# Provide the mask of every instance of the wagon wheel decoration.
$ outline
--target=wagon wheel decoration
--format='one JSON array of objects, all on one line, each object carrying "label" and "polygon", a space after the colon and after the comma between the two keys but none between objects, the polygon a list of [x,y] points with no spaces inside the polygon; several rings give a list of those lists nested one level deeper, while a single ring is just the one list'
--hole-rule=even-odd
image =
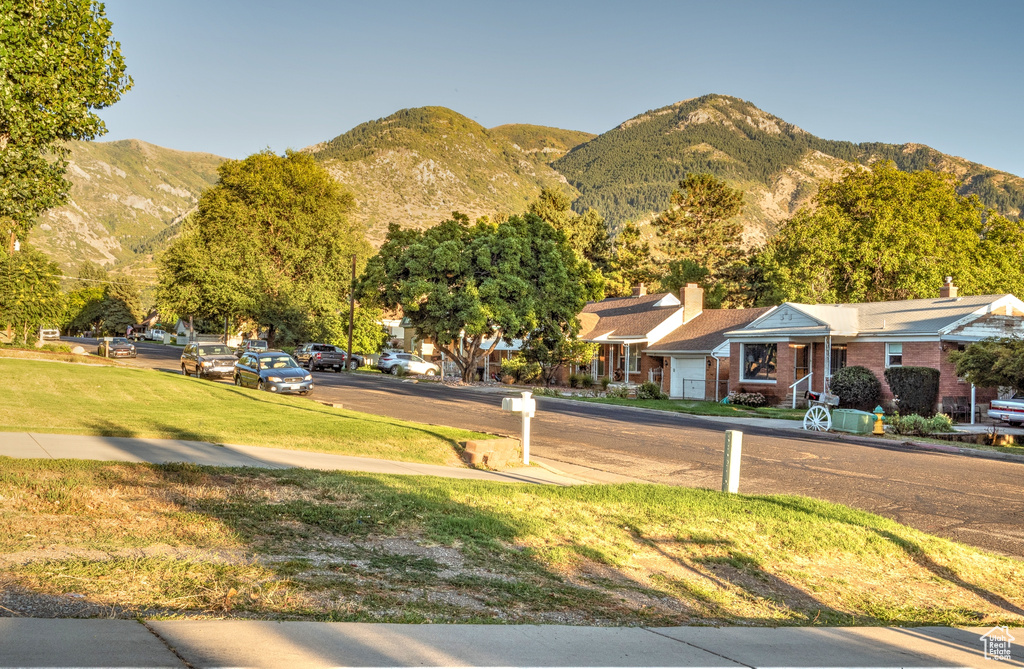
[{"label": "wagon wheel decoration", "polygon": [[812,405],[805,414],[803,421],[803,429],[814,431],[829,431],[832,424],[830,412],[826,407],[819,405]]}]

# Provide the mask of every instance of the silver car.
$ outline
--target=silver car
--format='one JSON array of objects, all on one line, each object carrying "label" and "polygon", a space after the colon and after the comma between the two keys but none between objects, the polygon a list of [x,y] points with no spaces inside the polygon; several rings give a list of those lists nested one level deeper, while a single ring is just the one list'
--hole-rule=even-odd
[{"label": "silver car", "polygon": [[441,368],[436,364],[425,360],[419,356],[411,353],[385,353],[379,359],[377,365],[382,371],[398,375],[398,369],[403,368],[407,373],[431,376],[441,375]]}]

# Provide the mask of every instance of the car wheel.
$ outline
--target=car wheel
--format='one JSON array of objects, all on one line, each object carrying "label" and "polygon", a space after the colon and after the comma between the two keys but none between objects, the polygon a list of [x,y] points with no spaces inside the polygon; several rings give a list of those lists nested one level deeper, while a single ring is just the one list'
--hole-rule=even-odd
[{"label": "car wheel", "polygon": [[358,369],[359,365],[357,361],[354,360],[350,362],[348,367],[350,370],[354,370]]},{"label": "car wheel", "polygon": [[397,375],[398,373],[398,369],[399,365],[396,364],[390,368],[389,373],[393,375]]},{"label": "car wheel", "polygon": [[426,372],[426,376],[436,376],[436,370],[432,369],[428,369]]},{"label": "car wheel", "polygon": [[1008,425],[1011,427],[1016,428],[1021,426],[1022,424],[1021,422],[1017,422],[1007,421]]},{"label": "car wheel", "polygon": [[240,376],[236,374],[234,377],[234,385],[238,387],[242,387],[240,386],[242,385]]},{"label": "car wheel", "polygon": [[257,389],[261,391],[265,391],[266,387],[264,382],[262,379],[258,382]]},{"label": "car wheel", "polygon": [[182,363],[181,370],[182,375],[189,376],[189,374],[185,365],[183,364]]}]

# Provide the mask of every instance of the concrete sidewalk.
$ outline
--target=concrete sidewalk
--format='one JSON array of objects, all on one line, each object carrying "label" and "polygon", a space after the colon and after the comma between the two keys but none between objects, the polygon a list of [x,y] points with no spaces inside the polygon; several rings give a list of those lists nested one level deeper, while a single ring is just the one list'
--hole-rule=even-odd
[{"label": "concrete sidewalk", "polygon": [[216,444],[195,441],[13,432],[0,432],[0,455],[17,458],[68,459],[160,463],[182,462],[213,466],[266,468],[270,469],[303,468],[333,471],[353,471],[373,473],[437,476],[451,478],[540,484],[571,485],[591,482],[595,480],[577,474],[569,474],[548,465],[520,467],[500,472],[495,472],[458,467],[433,465],[275,448]]},{"label": "concrete sidewalk", "polygon": [[0,667],[247,667],[273,669],[349,666],[366,667],[993,667],[1022,667],[1024,630],[1010,629],[1009,660],[986,659],[983,638],[989,629],[925,628],[717,628],[707,627],[633,628],[518,625],[424,625],[206,620],[152,621],[0,618]]}]

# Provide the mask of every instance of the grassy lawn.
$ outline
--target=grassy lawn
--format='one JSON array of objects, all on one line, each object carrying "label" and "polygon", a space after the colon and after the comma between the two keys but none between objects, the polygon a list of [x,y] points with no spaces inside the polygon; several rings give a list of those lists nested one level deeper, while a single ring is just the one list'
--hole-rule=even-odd
[{"label": "grassy lawn", "polygon": [[646,408],[697,415],[736,417],[750,417],[797,420],[803,420],[806,409],[788,409],[772,407],[762,407],[756,408],[706,401],[680,400],[644,400],[617,398],[597,398],[575,397],[576,400],[589,402]]},{"label": "grassy lawn", "polygon": [[[901,442],[918,442],[963,448],[984,451],[1004,453],[1019,455],[1024,455],[1024,445],[1017,443],[1005,446],[998,446],[933,438],[916,436],[890,434],[886,434],[883,439]],[[1018,436],[1018,440],[1023,439]]]},{"label": "grassy lawn", "polygon": [[0,589],[27,607],[76,594],[90,616],[230,617],[352,621],[531,623],[610,625],[1020,625],[1024,620],[1024,564],[931,536],[869,513],[799,497],[726,495],[711,491],[651,485],[544,487],[413,477],[211,468],[197,466],[0,459]]},{"label": "grassy lawn", "polygon": [[245,445],[267,446],[437,464],[459,464],[457,441],[488,437],[460,429],[419,424],[322,406],[303,398],[282,396],[143,369],[51,363],[0,358],[0,372],[6,381],[0,395],[0,431],[19,431],[181,439]]}]

